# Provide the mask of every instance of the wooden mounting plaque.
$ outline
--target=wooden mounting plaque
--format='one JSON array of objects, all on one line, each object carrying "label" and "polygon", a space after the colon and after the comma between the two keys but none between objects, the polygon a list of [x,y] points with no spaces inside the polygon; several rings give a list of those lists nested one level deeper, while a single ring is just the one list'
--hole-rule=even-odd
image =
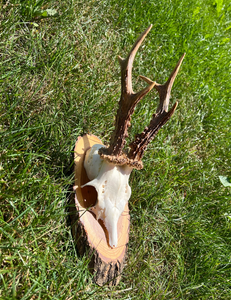
[{"label": "wooden mounting plaque", "polygon": [[126,205],[118,223],[118,244],[116,248],[111,248],[108,243],[108,234],[106,229],[102,220],[97,221],[94,214],[89,209],[89,207],[94,206],[97,200],[97,193],[94,187],[88,186],[82,188],[80,187],[89,181],[84,166],[84,158],[87,150],[91,148],[95,144],[101,144],[103,145],[100,139],[93,135],[85,135],[77,139],[74,151],[74,166],[75,180],[74,193],[71,199],[70,212],[72,234],[76,243],[77,250],[80,255],[87,254],[89,257],[89,267],[94,276],[95,283],[101,286],[105,284],[116,285],[119,283],[124,265],[129,237],[130,218],[128,205]]}]

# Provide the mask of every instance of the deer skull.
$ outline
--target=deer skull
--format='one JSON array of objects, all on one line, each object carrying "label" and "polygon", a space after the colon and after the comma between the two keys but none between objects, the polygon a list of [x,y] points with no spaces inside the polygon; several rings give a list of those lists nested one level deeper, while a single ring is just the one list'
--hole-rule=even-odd
[{"label": "deer skull", "polygon": [[130,197],[131,193],[131,189],[128,183],[129,178],[132,168],[126,165],[120,166],[114,164],[100,158],[100,156],[98,153],[99,148],[102,148],[102,145],[96,143],[92,148],[88,150],[85,157],[84,166],[87,173],[88,177],[91,181],[84,185],[83,187],[87,185],[93,186],[96,189],[98,196],[97,202],[95,206],[90,209],[95,213],[97,220],[102,219],[108,232],[109,238],[109,244],[112,248],[117,246],[117,224],[120,216],[123,211],[126,204]]},{"label": "deer skull", "polygon": [[[117,112],[115,128],[108,148],[99,144],[95,144],[92,148],[88,150],[85,157],[84,166],[90,181],[82,187],[89,185],[94,187],[97,191],[98,197],[96,205],[90,209],[95,213],[97,220],[102,219],[108,232],[109,238],[109,244],[112,248],[117,246],[117,225],[119,218],[123,211],[125,206],[131,195],[131,189],[128,183],[130,174],[133,168],[142,169],[143,165],[141,159],[148,145],[160,129],[170,118],[174,112],[177,106],[177,101],[169,111],[168,110],[171,89],[185,54],[180,59],[166,83],[162,85],[152,81],[144,76],[140,76],[144,81],[148,83],[148,86],[138,93],[134,93],[132,87],[132,66],[135,55],[142,42],[150,30],[152,26],[151,24],[140,36],[135,43],[127,58],[123,60],[120,56],[119,61],[121,68],[121,97],[119,103],[119,108]],[[159,105],[148,127],[146,127],[142,133],[136,135],[135,140],[129,145],[130,150],[127,155],[123,151],[126,142],[125,139],[128,135],[127,130],[130,125],[131,116],[137,104],[153,87],[158,91],[160,99]]]}]

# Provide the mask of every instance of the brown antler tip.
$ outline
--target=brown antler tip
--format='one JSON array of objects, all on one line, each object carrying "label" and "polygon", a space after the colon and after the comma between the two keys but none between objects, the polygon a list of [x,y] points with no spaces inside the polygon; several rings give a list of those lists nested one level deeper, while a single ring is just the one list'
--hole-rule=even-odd
[{"label": "brown antler tip", "polygon": [[153,81],[147,77],[143,76],[144,75],[139,75],[140,78],[150,85],[154,85],[152,87],[156,85],[156,82]]},{"label": "brown antler tip", "polygon": [[176,71],[176,75],[178,73],[179,69],[184,58],[186,54],[187,53],[183,53],[183,54],[179,60],[174,70]]},{"label": "brown antler tip", "polygon": [[174,106],[170,109],[169,114],[169,120],[171,117],[174,113],[178,105],[178,101],[177,101],[172,105]]},{"label": "brown antler tip", "polygon": [[146,30],[149,31],[150,31],[153,25],[154,24],[150,24]]}]

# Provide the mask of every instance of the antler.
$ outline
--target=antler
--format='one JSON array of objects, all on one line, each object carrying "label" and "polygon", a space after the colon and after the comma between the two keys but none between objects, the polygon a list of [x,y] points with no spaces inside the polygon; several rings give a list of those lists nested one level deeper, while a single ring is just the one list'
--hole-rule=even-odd
[{"label": "antler", "polygon": [[147,126],[141,134],[137,134],[134,141],[129,145],[130,149],[128,156],[128,158],[132,160],[137,161],[137,168],[140,168],[141,166],[139,162],[141,162],[141,159],[148,145],[158,132],[161,127],[168,121],[173,114],[178,104],[178,102],[175,103],[168,113],[168,108],[171,90],[176,77],[182,62],[185,56],[185,52],[180,59],[177,64],[166,83],[162,85],[157,83],[155,85],[155,89],[159,92],[160,102],[155,114],[153,114],[153,117],[148,127]]},{"label": "antler", "polygon": [[[125,164],[137,169],[142,169],[143,165],[141,159],[148,145],[163,125],[170,119],[176,108],[178,103],[176,102],[168,113],[168,108],[171,90],[173,84],[185,55],[183,54],[166,83],[162,85],[155,82],[143,76],[139,76],[149,85],[138,93],[134,93],[132,87],[132,66],[135,55],[142,42],[150,30],[152,26],[151,24],[140,36],[135,43],[127,58],[125,59],[118,57],[121,68],[121,95],[119,103],[119,107],[117,112],[115,128],[110,144],[109,148],[101,148],[98,152],[101,158],[118,165],[123,165]],[[137,134],[134,141],[129,145],[130,151],[127,155],[122,151],[126,143],[125,139],[128,135],[127,130],[130,125],[131,115],[133,114],[135,107],[139,102],[153,87],[158,91],[160,99],[159,105],[148,127],[147,126],[141,134]]]},{"label": "antler", "polygon": [[118,59],[121,67],[121,95],[119,103],[119,107],[117,112],[115,128],[110,144],[109,148],[103,148],[99,150],[100,157],[120,165],[127,163],[127,158],[122,151],[126,142],[125,139],[128,135],[127,130],[130,125],[130,120],[136,106],[143,97],[154,87],[155,83],[143,76],[141,78],[146,81],[149,85],[138,93],[134,93],[132,87],[132,67],[133,63],[136,53],[140,46],[142,42],[150,30],[152,26],[151,24],[140,36],[136,41],[129,54],[125,60],[118,55]]}]

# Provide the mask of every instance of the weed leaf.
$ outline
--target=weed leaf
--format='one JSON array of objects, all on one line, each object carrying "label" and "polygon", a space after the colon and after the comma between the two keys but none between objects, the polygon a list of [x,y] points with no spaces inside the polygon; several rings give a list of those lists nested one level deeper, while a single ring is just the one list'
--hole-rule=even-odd
[{"label": "weed leaf", "polygon": [[53,17],[57,15],[57,11],[54,9],[45,9],[47,10],[42,10],[36,11],[36,16],[43,17]]},{"label": "weed leaf", "polygon": [[223,186],[227,187],[230,186],[231,188],[231,184],[230,179],[226,176],[219,176],[219,178],[221,182],[223,185]]}]

